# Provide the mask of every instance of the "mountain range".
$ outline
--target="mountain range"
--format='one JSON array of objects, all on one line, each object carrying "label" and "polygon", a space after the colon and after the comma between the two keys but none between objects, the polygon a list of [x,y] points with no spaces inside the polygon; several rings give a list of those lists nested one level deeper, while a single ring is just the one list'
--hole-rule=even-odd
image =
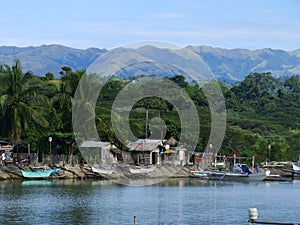
[{"label": "mountain range", "polygon": [[48,72],[50,72],[57,76],[58,76],[62,66],[68,66],[74,69],[85,69],[95,60],[102,54],[108,50],[103,49],[91,48],[84,50],[76,49],[59,45],[43,45],[38,47],[27,47],[1,46],[0,49],[0,64],[5,64],[12,65],[16,59],[21,60],[21,66],[24,71],[32,71],[35,75],[44,76]]},{"label": "mountain range", "polygon": [[207,46],[189,46],[177,49],[157,47],[149,45],[142,46],[138,48],[117,48],[112,50],[93,48],[89,48],[84,50],[72,48],[60,45],[43,45],[38,47],[24,47],[4,46],[0,47],[0,64],[7,64],[12,65],[16,59],[20,59],[24,71],[31,70],[35,75],[43,76],[48,72],[52,73],[57,77],[62,66],[68,66],[74,69],[87,69],[87,73],[96,73],[103,76],[117,75],[123,77],[138,75],[149,75],[154,74],[166,76],[172,76],[178,74],[194,76],[203,76],[207,78],[212,76],[222,81],[239,81],[249,74],[255,72],[271,72],[275,77],[296,75],[300,74],[300,49],[292,51],[276,50],[268,48],[255,50],[241,49],[230,49],[218,48]]}]

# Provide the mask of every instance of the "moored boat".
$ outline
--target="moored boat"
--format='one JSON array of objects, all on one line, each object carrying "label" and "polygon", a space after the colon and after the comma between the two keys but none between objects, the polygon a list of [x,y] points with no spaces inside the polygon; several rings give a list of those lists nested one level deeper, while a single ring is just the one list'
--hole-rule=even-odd
[{"label": "moored boat", "polygon": [[24,178],[35,179],[39,179],[48,178],[53,175],[58,173],[59,169],[48,169],[50,170],[45,170],[29,171],[21,170],[22,174]]},{"label": "moored boat", "polygon": [[297,163],[297,165],[293,164],[293,172],[297,174],[300,174],[300,167]]},{"label": "moored boat", "polygon": [[300,157],[299,155],[299,159],[296,164],[293,164],[293,173],[298,174],[300,174]]},{"label": "moored boat", "polygon": [[225,177],[225,179],[231,180],[244,181],[262,181],[266,179],[270,174],[270,171],[264,171],[262,172],[255,173],[249,174],[243,174],[227,173]]},{"label": "moored boat", "polygon": [[207,171],[190,171],[190,177],[195,178],[207,179],[208,178],[208,174]]},{"label": "moored boat", "polygon": [[91,167],[93,172],[96,173],[98,173],[102,175],[109,175],[113,174],[113,170],[104,168],[99,168]]},{"label": "moored boat", "polygon": [[129,168],[131,174],[145,174],[153,172],[155,168],[155,166],[143,166],[145,167],[135,166],[137,167]]},{"label": "moored boat", "polygon": [[209,171],[207,172],[209,179],[218,179],[222,180],[239,181],[262,181],[266,179],[270,174],[270,171],[268,170],[263,171],[255,173],[245,164],[238,164],[233,167],[232,171]]}]

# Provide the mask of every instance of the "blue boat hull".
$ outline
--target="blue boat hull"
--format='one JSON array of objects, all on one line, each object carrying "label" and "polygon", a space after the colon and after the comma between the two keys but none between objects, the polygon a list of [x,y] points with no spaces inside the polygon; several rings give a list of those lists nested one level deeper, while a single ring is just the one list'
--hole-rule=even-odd
[{"label": "blue boat hull", "polygon": [[52,169],[50,170],[31,171],[26,171],[22,170],[21,172],[22,172],[23,177],[28,178],[37,178],[35,179],[41,178],[45,178],[49,177],[53,174],[57,173],[59,171],[56,169]]}]

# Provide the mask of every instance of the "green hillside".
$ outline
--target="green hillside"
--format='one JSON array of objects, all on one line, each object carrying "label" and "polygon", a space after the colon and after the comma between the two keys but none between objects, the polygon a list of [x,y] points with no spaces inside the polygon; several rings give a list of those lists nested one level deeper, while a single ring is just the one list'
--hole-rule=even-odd
[{"label": "green hillside", "polygon": [[[271,73],[254,73],[248,75],[242,82],[234,84],[220,83],[226,103],[227,119],[227,127],[225,137],[222,146],[219,150],[219,154],[228,154],[235,149],[240,155],[250,157],[255,154],[258,161],[263,161],[269,157],[268,146],[271,145],[270,156],[272,160],[280,161],[291,160],[296,161],[300,152],[300,76],[294,76],[277,79],[273,77]],[[0,104],[1,108],[0,121],[0,139],[9,141],[26,149],[30,143],[32,152],[40,151],[48,154],[48,137],[52,135],[54,150],[58,154],[75,154],[78,150],[75,143],[72,125],[72,99],[81,78],[85,76],[85,71],[81,70],[75,71],[68,67],[63,67],[60,73],[61,77],[55,80],[50,75],[44,76],[38,76],[31,73],[22,71],[18,62],[11,67],[3,64],[0,68]],[[181,122],[175,106],[158,97],[149,97],[141,99],[134,104],[129,117],[131,131],[137,138],[146,138],[146,118],[147,110],[149,120],[155,117],[161,117],[167,127],[166,138],[172,137],[179,139],[181,130]],[[102,141],[113,141],[120,149],[125,149],[116,136],[111,123],[111,109],[117,94],[136,78],[123,79],[113,76],[108,82],[102,83],[103,87],[98,97],[96,106],[93,112],[87,112],[95,115],[96,128]],[[197,109],[200,123],[200,134],[196,151],[203,151],[207,145],[211,123],[209,104],[201,87],[195,82],[187,82],[183,76],[177,75],[168,79],[176,83],[189,95]],[[134,93],[138,94],[141,90],[138,85]],[[150,76],[145,81],[145,85],[152,80]],[[159,130],[159,125],[152,128]],[[148,128],[147,137],[151,135]]]}]

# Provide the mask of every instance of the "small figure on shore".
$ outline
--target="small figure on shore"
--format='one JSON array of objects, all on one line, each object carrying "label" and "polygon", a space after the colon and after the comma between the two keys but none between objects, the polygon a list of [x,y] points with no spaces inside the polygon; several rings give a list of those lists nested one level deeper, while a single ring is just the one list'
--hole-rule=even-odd
[{"label": "small figure on shore", "polygon": [[13,160],[14,165],[17,165],[18,163],[18,158],[16,157],[14,157]]},{"label": "small figure on shore", "polygon": [[254,167],[257,173],[258,171],[259,173],[260,168],[258,164],[257,163]]},{"label": "small figure on shore", "polygon": [[5,167],[6,163],[6,157],[5,153],[2,153],[2,165],[4,165]]},{"label": "small figure on shore", "polygon": [[230,162],[229,169],[231,173],[233,170],[233,166]]}]

